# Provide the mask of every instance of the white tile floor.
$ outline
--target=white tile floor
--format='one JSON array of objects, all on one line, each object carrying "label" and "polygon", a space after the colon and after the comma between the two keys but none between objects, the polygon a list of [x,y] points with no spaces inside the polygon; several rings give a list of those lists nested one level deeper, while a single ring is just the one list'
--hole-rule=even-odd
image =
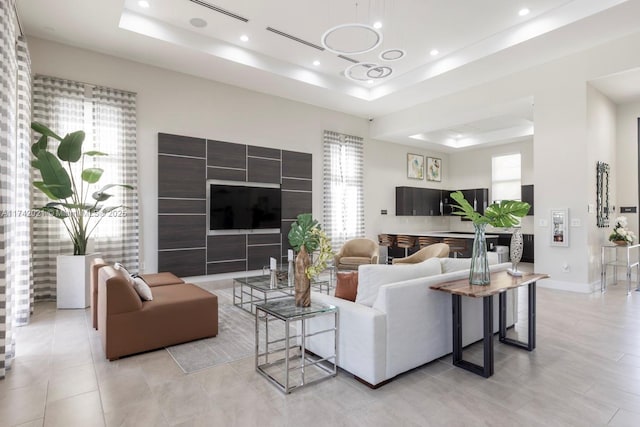
[{"label": "white tile floor", "polygon": [[[496,374],[488,380],[451,366],[450,355],[400,376],[378,390],[367,389],[342,370],[337,377],[284,396],[255,371],[252,357],[188,375],[183,374],[164,349],[111,362],[104,360],[99,336],[90,326],[88,311],[80,310],[57,311],[52,303],[39,303],[30,325],[18,329],[17,358],[8,377],[0,382],[0,426],[216,426],[286,425],[323,426],[467,426],[568,426],[640,426],[640,291],[627,297],[624,284],[620,283],[604,294],[581,294],[538,288],[537,349],[531,353],[497,343],[495,347]],[[464,354],[470,358],[481,349],[475,346]]]}]

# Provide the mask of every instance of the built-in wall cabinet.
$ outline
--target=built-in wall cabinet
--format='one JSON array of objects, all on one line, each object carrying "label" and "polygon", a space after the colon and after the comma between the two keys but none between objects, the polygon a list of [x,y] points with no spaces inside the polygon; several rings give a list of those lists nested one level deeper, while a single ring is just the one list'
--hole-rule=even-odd
[{"label": "built-in wall cabinet", "polygon": [[530,216],[534,215],[534,185],[522,185],[521,188],[521,200],[530,204],[530,209],[527,215]]},{"label": "built-in wall cabinet", "polygon": [[[414,187],[396,187],[396,216],[444,216],[452,214],[452,204],[451,193],[456,191]],[[488,189],[479,189],[461,190],[465,198],[473,205],[475,210],[483,214],[487,206],[488,196]]]}]

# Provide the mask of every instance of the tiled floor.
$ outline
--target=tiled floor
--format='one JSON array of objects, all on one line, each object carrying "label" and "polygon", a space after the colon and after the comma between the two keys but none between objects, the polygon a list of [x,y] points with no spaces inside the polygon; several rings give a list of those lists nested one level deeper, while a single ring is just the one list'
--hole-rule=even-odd
[{"label": "tiled floor", "polygon": [[[283,425],[326,426],[477,426],[481,425],[502,426],[640,426],[640,291],[627,296],[622,282],[604,294],[596,293],[588,295],[538,288],[537,349],[531,353],[495,342],[496,374],[488,380],[451,366],[448,356],[405,374],[377,390],[370,390],[342,371],[337,377],[284,396],[255,372],[252,357],[188,375],[183,374],[164,349],[111,362],[104,360],[99,336],[90,326],[88,311],[76,310],[57,311],[52,303],[38,304],[31,324],[18,330],[18,356],[8,377],[0,382],[0,426],[189,426],[279,426]],[[464,357],[479,353],[479,348],[471,348]]]}]

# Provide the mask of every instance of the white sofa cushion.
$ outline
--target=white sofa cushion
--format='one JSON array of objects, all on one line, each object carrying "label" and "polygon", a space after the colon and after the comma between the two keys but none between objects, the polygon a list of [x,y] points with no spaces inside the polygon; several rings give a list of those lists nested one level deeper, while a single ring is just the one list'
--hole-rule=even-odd
[{"label": "white sofa cushion", "polygon": [[439,258],[431,258],[420,263],[411,264],[384,265],[380,264],[359,266],[358,275],[358,288],[355,303],[372,307],[378,295],[378,291],[381,286],[391,283],[409,280],[415,278],[431,276],[441,274],[441,266]]},{"label": "white sofa cushion", "polygon": [[[441,264],[442,274],[464,270],[469,270],[471,263],[471,258],[439,258]],[[487,257],[489,265],[494,265],[498,264],[498,257],[497,253],[492,252],[488,252]]]}]

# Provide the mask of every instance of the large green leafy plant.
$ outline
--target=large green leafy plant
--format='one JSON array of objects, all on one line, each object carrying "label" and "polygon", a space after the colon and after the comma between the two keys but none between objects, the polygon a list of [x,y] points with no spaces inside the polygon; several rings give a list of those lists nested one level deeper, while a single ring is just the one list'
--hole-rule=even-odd
[{"label": "large green leafy plant", "polygon": [[297,220],[292,225],[288,235],[289,242],[293,249],[298,253],[303,247],[307,253],[310,254],[318,250],[320,251],[313,264],[306,268],[305,274],[310,279],[318,274],[327,267],[327,262],[333,255],[330,241],[321,227],[317,220],[313,220],[311,213],[305,213],[297,215]]},{"label": "large green leafy plant", "polygon": [[[114,195],[105,192],[114,187],[121,187],[131,190],[132,186],[124,184],[108,184],[96,191],[90,192],[93,185],[97,184],[103,174],[103,169],[94,167],[84,168],[85,157],[107,156],[105,152],[93,151],[81,152],[86,132],[79,130],[61,137],[46,126],[37,122],[32,122],[31,128],[42,136],[30,147],[34,158],[30,164],[40,172],[42,181],[33,181],[34,187],[41,191],[52,201],[41,207],[34,207],[40,211],[45,212],[62,221],[72,241],[75,255],[85,255],[89,237],[104,217],[117,210],[124,209],[123,205],[104,206],[103,203]],[[49,137],[58,140],[59,144],[55,154],[48,150]],[[80,163],[80,173],[75,173],[72,164]]]},{"label": "large green leafy plant", "polygon": [[455,210],[452,214],[458,215],[470,220],[475,224],[488,224],[497,227],[509,228],[517,225],[522,217],[526,216],[531,206],[526,202],[507,200],[503,200],[498,203],[494,203],[487,207],[483,215],[475,211],[470,203],[464,197],[461,191],[457,191],[451,194],[451,198],[458,204],[451,205]]}]

